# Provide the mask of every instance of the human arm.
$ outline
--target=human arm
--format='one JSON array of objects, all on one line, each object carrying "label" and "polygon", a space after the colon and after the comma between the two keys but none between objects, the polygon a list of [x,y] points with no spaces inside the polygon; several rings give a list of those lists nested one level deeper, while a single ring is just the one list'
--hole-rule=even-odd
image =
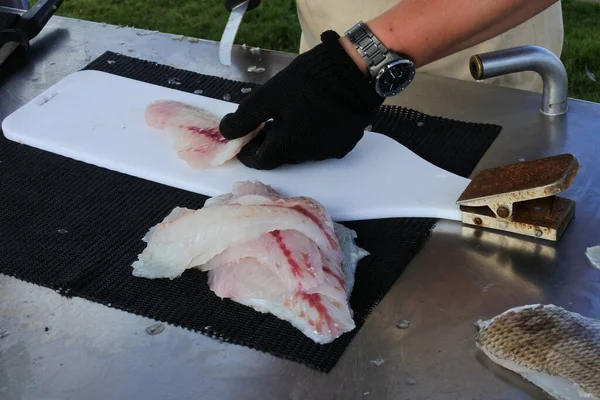
[{"label": "human arm", "polygon": [[[538,14],[553,4],[558,0],[404,0],[382,14],[366,23],[377,38],[388,48],[398,53],[406,55],[415,63],[417,68],[495,37],[517,26]],[[365,74],[366,64],[346,37],[339,40],[346,51]]]},{"label": "human arm", "polygon": [[[297,57],[291,64],[249,95],[240,105],[237,111],[224,117],[220,125],[221,132],[226,139],[234,139],[245,135],[270,118],[274,121],[239,153],[238,159],[247,166],[258,169],[273,169],[285,164],[345,157],[363,136],[364,128],[372,122],[383,100],[376,92],[364,61],[348,40],[330,31],[322,34],[322,43]],[[419,67],[489,39],[516,26],[552,5],[557,0],[405,0],[367,23],[377,38],[392,51],[408,56]]]}]

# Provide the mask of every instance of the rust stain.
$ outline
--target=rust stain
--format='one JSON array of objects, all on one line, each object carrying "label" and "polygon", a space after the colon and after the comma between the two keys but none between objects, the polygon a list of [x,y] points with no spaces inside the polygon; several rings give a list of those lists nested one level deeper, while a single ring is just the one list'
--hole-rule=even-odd
[{"label": "rust stain", "polygon": [[[503,166],[482,171],[474,177],[469,185],[457,201],[462,201],[510,193],[509,198],[514,202],[536,197],[553,195],[562,191],[570,186],[579,168],[578,162],[573,155],[568,154],[561,155]],[[541,194],[538,188],[544,188]]]},{"label": "rust stain", "polygon": [[499,206],[496,211],[497,215],[501,218],[508,218],[510,213],[509,209],[503,206]]},{"label": "rust stain", "polygon": [[561,223],[568,211],[572,202],[573,201],[554,196],[538,199],[528,202],[514,203],[514,223],[526,224],[536,226],[543,232],[549,228],[554,228]]}]

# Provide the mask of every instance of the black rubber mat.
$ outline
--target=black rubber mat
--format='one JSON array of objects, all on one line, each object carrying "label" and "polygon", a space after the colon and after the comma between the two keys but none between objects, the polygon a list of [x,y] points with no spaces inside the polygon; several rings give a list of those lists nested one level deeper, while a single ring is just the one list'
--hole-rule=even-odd
[{"label": "black rubber mat", "polygon": [[[289,324],[269,314],[263,314],[228,300],[220,300],[208,289],[206,272],[187,271],[178,279],[149,280],[132,276],[131,264],[146,245],[141,240],[149,228],[161,220],[176,206],[200,208],[206,197],[90,165],[9,141],[2,137],[0,141],[0,272],[26,281],[56,289],[64,295],[81,297],[116,308],[187,328],[218,339],[252,348],[301,363],[324,372],[331,370],[371,311],[384,296],[425,242],[436,221],[432,219],[386,219],[345,223],[358,233],[357,244],[372,253],[359,264],[351,302],[358,328],[327,345],[315,344]],[[467,177],[501,130],[500,126],[469,123],[433,117],[402,108],[382,107],[373,128],[394,138],[429,161],[457,174]],[[234,103],[243,99],[242,88],[251,88],[255,85],[216,78],[111,53],[106,53],[86,67],[190,92],[201,90],[203,95],[222,99],[226,94]]]}]

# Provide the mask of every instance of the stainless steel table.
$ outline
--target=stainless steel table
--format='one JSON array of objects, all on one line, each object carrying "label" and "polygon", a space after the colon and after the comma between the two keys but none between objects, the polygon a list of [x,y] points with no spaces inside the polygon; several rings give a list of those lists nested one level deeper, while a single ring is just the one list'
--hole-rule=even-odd
[{"label": "stainless steel table", "polygon": [[[240,346],[221,343],[199,334],[169,326],[160,335],[150,336],[144,332],[154,321],[76,298],[67,300],[54,292],[0,275],[0,333],[0,361],[0,399],[411,399],[469,399],[544,398],[542,392],[511,373],[497,368],[475,350],[475,320],[489,318],[514,306],[535,303],[552,303],[600,319],[600,273],[587,262],[584,253],[587,247],[600,244],[600,168],[597,161],[600,150],[600,104],[570,99],[570,113],[559,118],[547,118],[538,113],[541,95],[482,84],[418,75],[413,85],[394,102],[426,113],[470,121],[492,122],[504,126],[501,135],[479,164],[478,169],[566,152],[575,154],[582,167],[572,187],[564,195],[577,201],[576,216],[558,245],[476,230],[446,221],[439,223],[431,238],[371,315],[333,371],[328,375]],[[294,55],[262,50],[259,57],[237,46],[231,69],[218,64],[218,44],[202,40],[196,43],[169,35],[76,20],[54,17],[31,48],[32,63],[0,86],[0,119],[5,117],[46,88],[108,50],[115,51],[203,73],[241,80],[263,82],[291,61]],[[400,330],[395,327],[399,319],[411,320],[410,329]],[[250,65],[266,67],[266,73],[259,74],[246,72]],[[384,364],[374,365],[374,359],[384,359]]]}]

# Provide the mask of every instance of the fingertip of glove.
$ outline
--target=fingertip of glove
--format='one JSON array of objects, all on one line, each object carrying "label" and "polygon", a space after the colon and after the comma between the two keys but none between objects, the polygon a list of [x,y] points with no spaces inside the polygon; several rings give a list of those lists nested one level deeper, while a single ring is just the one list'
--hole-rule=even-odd
[{"label": "fingertip of glove", "polygon": [[240,138],[249,134],[259,127],[263,122],[269,118],[269,114],[265,111],[258,110],[258,112],[249,110],[240,106],[235,112],[225,115],[221,120],[219,124],[219,130],[224,137],[229,140]]},{"label": "fingertip of glove", "polygon": [[219,130],[221,134],[225,139],[232,140],[236,139],[244,135],[238,135],[239,129],[236,129],[236,125],[235,121],[236,119],[235,114],[231,113],[225,115],[221,120],[219,124]]},{"label": "fingertip of glove", "polygon": [[277,163],[274,159],[268,158],[262,158],[257,154],[246,151],[244,152],[240,152],[237,157],[239,161],[247,167],[258,170],[272,170],[282,165],[283,162]]},{"label": "fingertip of glove", "polygon": [[239,152],[237,156],[238,160],[247,167],[258,170],[272,170],[277,168],[286,163],[285,160],[272,153],[265,153],[260,151],[262,144],[260,140],[256,142],[252,141]]}]

